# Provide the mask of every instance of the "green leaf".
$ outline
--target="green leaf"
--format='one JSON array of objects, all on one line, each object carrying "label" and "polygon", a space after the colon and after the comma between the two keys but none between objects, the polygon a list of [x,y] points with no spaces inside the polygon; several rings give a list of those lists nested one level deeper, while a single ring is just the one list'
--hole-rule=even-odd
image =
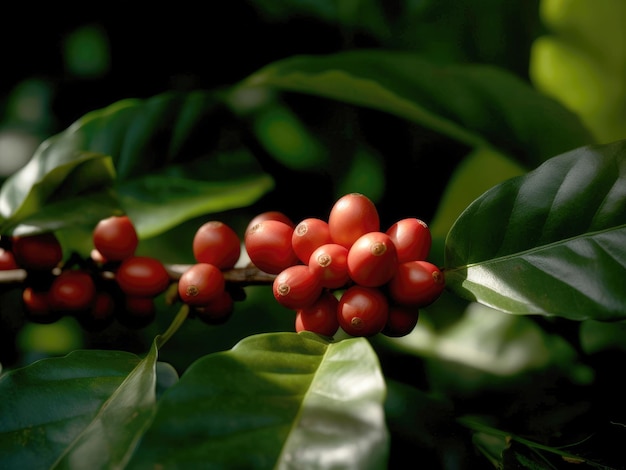
[{"label": "green leaf", "polygon": [[274,186],[273,180],[269,175],[262,174],[255,176],[234,178],[229,181],[203,181],[158,175],[148,175],[138,180],[129,182],[120,189],[120,198],[140,237],[144,238],[156,235],[194,217],[210,212],[218,212],[228,209],[247,206],[263,195]]},{"label": "green leaf", "polygon": [[555,101],[544,96],[515,76],[493,66],[473,65],[437,66],[413,53],[387,50],[355,50],[324,56],[299,56],[282,60],[266,66],[243,81],[241,87],[269,86],[284,90],[321,96],[394,114],[427,127],[473,147],[495,147],[507,154],[515,155],[525,164],[534,166],[552,156],[592,142],[592,138],[576,116]]},{"label": "green leaf", "polygon": [[140,444],[129,466],[145,468],[165,467],[268,468],[384,468],[387,455],[388,438],[383,409],[385,386],[376,356],[366,339],[356,338],[330,343],[310,333],[271,333],[252,336],[241,341],[231,350],[206,356],[189,367],[176,385],[167,390],[160,401],[153,423]]},{"label": "green leaf", "polygon": [[[114,183],[115,172],[110,158],[104,155],[77,151],[65,153],[55,152],[54,139],[41,147],[25,167],[7,180],[0,189],[0,215],[4,219],[0,225],[0,233],[9,233],[22,224],[22,232],[28,232],[53,229],[62,224],[72,224],[81,221],[88,223],[110,214],[116,203],[115,199],[109,192]],[[51,209],[45,213],[41,213],[42,206]]]},{"label": "green leaf", "polygon": [[477,199],[460,215],[447,236],[445,254],[445,272],[447,287],[461,296],[509,313],[555,315],[573,319],[617,320],[626,318],[626,290],[624,286],[624,271],[626,267],[626,140],[610,144],[582,147],[552,158],[532,172],[509,180],[489,190]]},{"label": "green leaf", "polygon": [[0,468],[49,468],[63,452],[101,412],[102,407],[121,386],[135,367],[142,362],[136,355],[116,351],[78,350],[60,358],[44,359],[25,367],[4,373],[0,379]]},{"label": "green leaf", "polygon": [[541,0],[539,14],[548,34],[538,37],[532,45],[529,58],[529,76],[536,87],[547,95],[553,97],[578,114],[587,126],[602,143],[624,138],[626,134],[626,85],[624,79],[626,68],[626,32],[623,25],[626,14],[626,3],[621,0],[606,0],[602,2],[587,2],[583,0]]},{"label": "green leaf", "polygon": [[155,338],[146,357],[140,360],[132,354],[114,351],[76,351],[62,358],[43,360],[0,376],[0,391],[4,399],[0,403],[0,466],[8,468],[123,468],[134,450],[137,442],[151,421],[155,410],[157,391],[161,394],[164,387],[172,386],[179,378],[172,367],[158,367],[161,379],[157,385],[157,368],[158,350],[178,329],[188,316],[188,306],[183,306],[166,331]]},{"label": "green leaf", "polygon": [[122,468],[130,458],[137,442],[141,437],[145,429],[150,423],[154,413],[156,398],[156,364],[158,356],[157,341],[154,341],[149,353],[135,367],[115,390],[86,428],[81,431],[54,464],[53,468],[65,468],[70,469],[80,467],[93,469]]},{"label": "green leaf", "polygon": [[[32,230],[31,225],[40,224],[43,228],[72,226],[77,223],[89,224],[115,212],[130,213],[141,237],[156,235],[183,221],[210,211],[223,211],[251,204],[274,186],[271,177],[263,172],[255,157],[242,146],[224,148],[219,135],[228,117],[215,94],[208,92],[172,93],[163,94],[144,100],[124,100],[86,114],[66,130],[42,143],[30,162],[4,184],[0,193],[0,215],[8,220],[3,224],[13,230]],[[87,202],[80,199],[87,192],[96,199],[98,208],[88,209]],[[63,218],[61,210],[50,206],[54,203],[69,211]]]}]

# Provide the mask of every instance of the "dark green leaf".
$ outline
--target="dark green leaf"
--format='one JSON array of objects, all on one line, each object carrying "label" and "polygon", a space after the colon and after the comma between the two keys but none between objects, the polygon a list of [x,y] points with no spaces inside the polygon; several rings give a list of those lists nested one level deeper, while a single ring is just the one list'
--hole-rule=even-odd
[{"label": "dark green leaf", "polygon": [[[167,230],[177,223],[210,211],[221,211],[249,205],[270,189],[274,183],[271,177],[263,173],[254,156],[241,147],[223,149],[220,145],[220,133],[226,117],[214,94],[207,92],[165,93],[146,100],[126,100],[115,103],[103,109],[90,112],[67,129],[43,143],[26,167],[15,174],[4,184],[0,196],[0,215],[8,220],[2,225],[25,232],[37,223],[44,229],[68,227],[78,223],[88,224],[116,211],[131,213],[140,237],[151,236]],[[91,214],[79,199],[87,193],[96,199],[100,207]],[[71,210],[62,217],[60,211],[50,206],[54,203]],[[99,194],[114,187],[116,193]]]},{"label": "dark green leaf", "polygon": [[366,339],[356,338],[330,343],[310,333],[270,333],[251,336],[241,341],[231,350],[206,356],[190,366],[177,384],[169,389],[162,397],[153,423],[140,444],[129,466],[148,468],[177,466],[183,468],[207,467],[216,468],[385,468],[388,441],[383,409],[385,386],[377,358]]},{"label": "dark green leaf", "polygon": [[447,287],[460,295],[510,313],[556,315],[572,319],[616,320],[626,318],[626,292],[624,281],[626,265],[626,140],[611,144],[583,147],[553,158],[526,175],[511,179],[489,190],[471,204],[456,221],[447,237],[445,259]]},{"label": "dark green leaf", "polygon": [[544,96],[515,76],[495,67],[478,65],[435,66],[414,53],[385,50],[356,50],[325,56],[300,56],[279,61],[260,70],[242,83],[243,87],[268,86],[290,91],[311,94],[384,111],[413,121],[471,146],[484,146],[488,144],[521,159],[525,164],[533,166],[554,155],[593,142],[592,138],[576,116],[555,101]]},{"label": "dark green leaf", "polygon": [[237,207],[243,207],[252,203],[273,187],[273,179],[264,173],[256,176],[233,178],[229,181],[203,181],[185,178],[150,175],[123,185],[120,189],[120,199],[129,216],[133,221],[140,237],[149,237],[171,228],[187,220],[205,213],[218,212]]},{"label": "dark green leaf", "polygon": [[58,457],[83,431],[98,415],[103,406],[121,385],[134,368],[141,362],[137,356],[123,352],[90,350],[73,352],[64,357],[41,360],[26,367],[7,372],[0,379],[0,468],[49,468]]},{"label": "dark green leaf", "polygon": [[130,458],[136,444],[151,421],[154,412],[156,399],[156,363],[158,356],[157,341],[154,341],[149,353],[136,366],[113,392],[109,398],[85,429],[80,432],[55,463],[54,468],[74,468],[81,467],[93,469],[106,468],[122,468]]},{"label": "dark green leaf", "polygon": [[[61,224],[71,224],[81,220],[91,222],[99,217],[109,215],[116,202],[109,192],[114,183],[115,172],[110,158],[100,154],[86,153],[78,150],[65,152],[54,152],[56,139],[43,144],[26,166],[6,181],[0,190],[0,215],[4,218],[0,228],[0,233],[8,233],[23,224],[22,232],[37,230],[50,230]],[[40,211],[42,207],[52,208],[43,215]],[[94,206],[89,209],[88,204]]]}]

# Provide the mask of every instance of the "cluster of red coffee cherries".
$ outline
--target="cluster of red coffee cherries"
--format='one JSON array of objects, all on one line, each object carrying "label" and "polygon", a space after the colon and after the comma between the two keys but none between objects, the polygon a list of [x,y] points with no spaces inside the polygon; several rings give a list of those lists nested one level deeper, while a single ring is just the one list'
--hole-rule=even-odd
[{"label": "cluster of red coffee cherries", "polygon": [[154,298],[170,286],[170,275],[162,263],[155,258],[134,255],[139,242],[135,228],[128,216],[113,216],[102,220],[95,227],[92,234],[94,247],[88,260],[75,256],[64,257],[62,246],[53,232],[11,237],[0,251],[0,269],[22,269],[26,271],[22,299],[25,312],[30,320],[42,323],[49,323],[57,320],[64,315],[73,315],[87,330],[99,330],[111,324],[114,320],[131,327],[143,327],[153,320],[156,313]]},{"label": "cluster of red coffee cherries", "polygon": [[[427,261],[432,241],[428,226],[417,217],[398,220],[384,232],[380,230],[380,218],[374,203],[362,193],[351,193],[337,199],[327,219],[307,218],[296,224],[282,212],[270,211],[259,214],[250,221],[244,233],[243,245],[253,267],[266,275],[261,283],[271,283],[274,296],[278,303],[295,312],[295,331],[307,330],[326,336],[334,336],[340,328],[350,336],[372,336],[379,333],[394,337],[407,335],[417,324],[420,309],[434,302],[444,289],[444,275],[438,267]],[[104,218],[92,229],[93,248],[87,261],[79,258],[65,260],[61,244],[52,232],[26,236],[12,236],[0,249],[0,270],[22,269],[27,272],[21,297],[27,314],[33,321],[52,322],[64,315],[73,314],[86,329],[102,329],[116,319],[127,326],[143,327],[153,320],[156,312],[155,298],[176,282],[175,294],[168,297],[170,303],[181,302],[189,307],[190,315],[211,324],[221,324],[232,315],[235,301],[243,286],[225,276],[225,272],[233,272],[242,255],[242,241],[233,229],[221,221],[208,221],[197,229],[192,242],[195,264],[187,265],[180,274],[173,272],[154,257],[136,255],[139,239],[132,221],[125,215]]]},{"label": "cluster of red coffee cherries", "polygon": [[333,206],[327,219],[307,218],[295,224],[282,213],[272,212],[261,214],[249,224],[244,240],[246,250],[252,263],[265,272],[276,274],[272,287],[275,299],[282,305],[296,312],[295,331],[307,330],[331,337],[340,329],[352,336],[372,336],[379,333],[395,337],[407,335],[417,324],[420,309],[434,302],[441,294],[445,286],[444,275],[437,266],[427,261],[432,242],[430,230],[424,222],[416,218],[407,218],[397,221],[385,231],[381,231],[379,214],[373,202],[361,193],[350,193],[338,199]]}]

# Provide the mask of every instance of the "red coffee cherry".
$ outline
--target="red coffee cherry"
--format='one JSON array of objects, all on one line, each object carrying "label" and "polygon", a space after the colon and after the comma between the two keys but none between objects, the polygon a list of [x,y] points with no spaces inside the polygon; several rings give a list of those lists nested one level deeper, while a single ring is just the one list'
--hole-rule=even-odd
[{"label": "red coffee cherry", "polygon": [[419,317],[419,311],[416,307],[392,304],[389,308],[389,312],[387,322],[381,333],[389,337],[400,337],[405,336],[413,330],[417,324]]},{"label": "red coffee cherry", "polygon": [[309,259],[308,266],[315,275],[320,278],[320,282],[323,288],[336,289],[346,286],[350,280],[347,261],[348,253],[348,249],[340,244],[329,243],[318,247],[311,255]]},{"label": "red coffee cherry", "polygon": [[46,271],[51,270],[56,267],[61,261],[63,257],[62,247],[56,236],[51,231],[39,234],[14,237],[13,240],[12,249],[15,259],[20,267],[27,270],[37,270]]},{"label": "red coffee cherry", "polygon": [[95,248],[107,261],[121,261],[134,255],[139,242],[138,236],[134,225],[128,216],[124,215],[122,216],[113,216],[100,220],[92,232],[92,237]]},{"label": "red coffee cherry", "polygon": [[368,287],[378,287],[388,282],[394,275],[398,264],[396,248],[389,236],[382,232],[369,232],[360,237],[353,244],[349,250],[347,258],[348,271],[351,279],[357,284]]},{"label": "red coffee cherry", "polygon": [[246,233],[244,240],[244,245],[247,253],[252,263],[259,269],[270,274],[277,274],[286,268],[299,263],[299,259],[293,249],[291,242],[294,229],[285,223],[275,220],[265,220],[251,227]]},{"label": "red coffee cherry", "polygon": [[287,308],[295,310],[301,308],[309,306],[318,299],[322,292],[322,288],[319,277],[312,272],[307,265],[294,265],[285,269],[277,275],[273,282],[273,294],[278,303]]},{"label": "red coffee cherry", "polygon": [[78,314],[76,317],[82,328],[88,331],[94,332],[103,330],[113,322],[115,318],[116,305],[115,300],[109,292],[105,291],[97,291],[93,302],[91,308]]},{"label": "red coffee cherry", "polygon": [[302,263],[307,264],[313,251],[322,245],[332,242],[327,221],[317,218],[308,218],[299,222],[294,229],[292,237],[292,246],[296,254]]},{"label": "red coffee cherry", "polygon": [[282,222],[289,226],[293,229],[296,226],[292,219],[282,212],[278,211],[267,211],[258,214],[251,219],[248,224],[244,233],[244,238],[247,233],[252,227],[261,222],[267,220],[274,220]]},{"label": "red coffee cherry", "polygon": [[364,336],[369,337],[381,332],[387,322],[388,316],[389,306],[387,298],[378,288],[374,288],[355,285],[344,291],[339,300],[338,309],[338,319],[340,326],[348,335],[355,336]]},{"label": "red coffee cherry", "polygon": [[214,265],[206,263],[198,263],[193,265],[182,274],[178,282],[178,293],[182,302],[186,303],[193,306],[201,306],[215,299],[225,291],[225,281],[222,271]]},{"label": "red coffee cherry", "polygon": [[328,222],[330,234],[333,242],[349,248],[358,238],[366,233],[380,230],[380,221],[377,209],[372,201],[365,195],[358,193],[351,193],[343,196],[336,201],[331,210],[329,215]]},{"label": "red coffee cherry", "polygon": [[96,296],[96,288],[93,279],[89,273],[77,269],[75,270],[64,270],[54,279],[50,287],[48,295],[49,304],[52,309],[61,312],[75,312],[90,309]]},{"label": "red coffee cherry", "polygon": [[192,244],[192,248],[194,256],[197,262],[211,264],[222,270],[233,268],[240,257],[241,251],[241,242],[236,232],[226,224],[220,221],[209,221],[199,227],[194,236]]},{"label": "red coffee cherry", "polygon": [[325,290],[314,303],[307,307],[304,307],[296,310],[295,327],[296,332],[309,331],[325,336],[332,337],[339,330],[339,323],[337,314],[339,301],[331,292]]},{"label": "red coffee cherry", "polygon": [[29,320],[39,323],[51,323],[59,319],[59,315],[52,312],[49,306],[47,290],[41,290],[28,286],[22,292],[22,301],[25,312]]},{"label": "red coffee cherry", "polygon": [[2,248],[0,248],[0,270],[9,270],[18,269],[19,267],[12,252],[12,251]]},{"label": "red coffee cherry", "polygon": [[419,219],[415,218],[405,218],[394,223],[386,232],[390,237],[396,247],[399,263],[416,260],[426,260],[429,254],[432,243],[432,238],[430,230],[426,223]]},{"label": "red coffee cherry", "polygon": [[116,316],[119,323],[129,328],[136,329],[144,328],[152,322],[153,322],[156,316],[156,306],[153,297],[135,296],[126,296],[124,299],[124,309],[119,310]]},{"label": "red coffee cherry", "polygon": [[122,291],[129,296],[150,298],[159,294],[166,290],[170,282],[169,274],[161,262],[155,258],[144,256],[132,256],[123,260],[116,272],[116,279],[119,286]]},{"label": "red coffee cherry", "polygon": [[195,316],[205,323],[212,325],[222,324],[228,320],[234,311],[234,300],[231,294],[227,291],[223,291],[218,297],[201,306],[194,307],[194,312]]},{"label": "red coffee cherry", "polygon": [[443,272],[435,265],[426,261],[409,261],[398,265],[396,273],[388,284],[388,291],[391,298],[396,302],[403,305],[411,305],[419,308],[429,305],[437,299],[441,294],[445,287],[445,281]]}]

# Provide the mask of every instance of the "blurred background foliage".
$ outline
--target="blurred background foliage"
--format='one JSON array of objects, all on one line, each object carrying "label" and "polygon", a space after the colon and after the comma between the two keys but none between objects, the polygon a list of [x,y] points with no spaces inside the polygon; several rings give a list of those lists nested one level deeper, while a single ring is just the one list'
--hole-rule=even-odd
[{"label": "blurred background foliage", "polygon": [[[61,131],[88,112],[127,98],[148,98],[168,90],[226,89],[271,62],[301,54],[327,54],[347,50],[370,49],[413,51],[434,64],[488,64],[507,71],[576,113],[600,143],[626,138],[626,34],[619,19],[626,17],[626,4],[621,0],[487,0],[479,2],[467,0],[279,0],[258,1],[236,0],[205,8],[201,5],[145,9],[107,7],[66,11],[56,5],[41,5],[31,12],[16,4],[0,32],[0,182],[25,164],[42,141]],[[473,149],[433,131],[377,111],[360,109],[316,97],[288,95],[282,99],[264,95],[240,97],[256,113],[252,128],[261,152],[272,156],[269,167],[279,184],[276,190],[247,210],[206,215],[186,222],[161,235],[142,240],[138,251],[171,262],[192,262],[190,239],[200,223],[208,218],[224,218],[241,233],[250,217],[263,210],[283,210],[295,220],[307,217],[324,217],[334,198],[343,193],[363,190],[377,202],[385,225],[405,216],[419,217],[431,224],[434,237],[433,261],[438,262],[447,230],[466,204],[491,186],[530,169],[489,149]],[[401,340],[373,339],[392,378],[409,367],[415,372],[410,380],[419,385],[455,392],[470,402],[494,387],[513,396],[521,383],[528,385],[526,373],[539,371],[548,381],[537,387],[553,387],[558,379],[586,386],[594,381],[594,371],[578,359],[578,354],[624,349],[617,328],[587,321],[581,329],[552,320],[508,316],[445,296],[430,311],[425,312],[415,333]],[[78,347],[118,348],[143,353],[154,336],[162,331],[176,312],[161,302],[159,320],[139,332],[116,327],[97,334],[84,334],[70,318],[51,325],[26,324],[19,315],[19,300],[13,291],[3,293],[0,308],[1,362],[6,367],[27,363],[43,355],[62,354]],[[233,320],[216,328],[187,322],[161,354],[181,371],[200,355],[231,347],[244,336],[265,331],[291,331],[294,319],[273,301],[270,288],[248,287],[246,302],[238,302]],[[571,333],[583,336],[580,344],[566,341]],[[522,410],[508,410],[521,420]]]}]

